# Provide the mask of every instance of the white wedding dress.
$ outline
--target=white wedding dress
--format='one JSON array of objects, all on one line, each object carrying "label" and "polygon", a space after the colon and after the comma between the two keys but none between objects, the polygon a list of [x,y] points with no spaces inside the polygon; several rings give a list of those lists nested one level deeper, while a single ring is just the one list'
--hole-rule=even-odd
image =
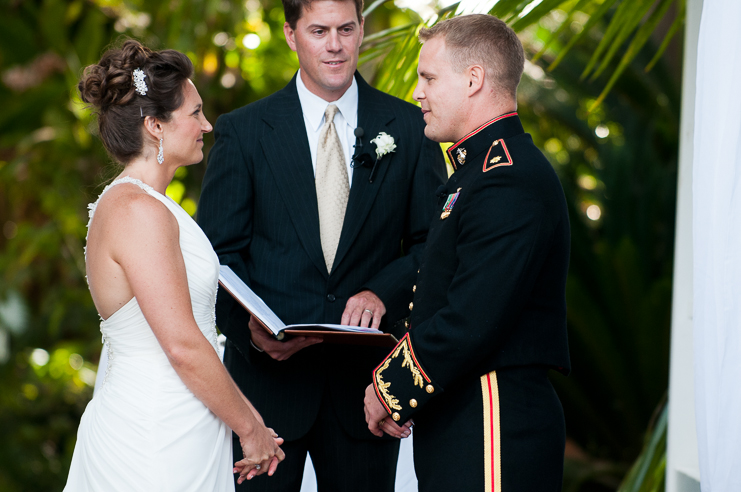
[{"label": "white wedding dress", "polygon": [[[101,324],[101,331],[109,351],[109,360],[102,386],[88,405],[82,417],[65,492],[163,491],[234,491],[231,430],[186,387],[169,362],[142,313],[135,297]],[[100,195],[98,202],[112,186],[122,183],[136,184],[167,206],[176,218],[180,229],[180,245],[186,269],[194,317],[203,334],[217,351],[217,334],[215,328],[215,304],[219,271],[218,258],[205,235],[189,215],[175,202],[140,181],[126,177],[112,182]],[[97,202],[89,207],[92,221]]]}]

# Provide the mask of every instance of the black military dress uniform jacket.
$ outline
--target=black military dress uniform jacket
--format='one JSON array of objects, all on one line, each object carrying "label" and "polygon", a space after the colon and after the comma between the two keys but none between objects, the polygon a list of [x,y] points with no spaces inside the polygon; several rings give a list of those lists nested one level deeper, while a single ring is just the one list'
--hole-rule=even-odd
[{"label": "black military dress uniform jacket", "polygon": [[[421,490],[483,490],[554,490],[560,479],[563,455],[563,419],[561,407],[545,375],[549,367],[568,374],[570,367],[566,328],[565,286],[570,246],[569,224],[563,191],[554,170],[523,129],[516,112],[496,117],[447,149],[456,171],[439,191],[439,204],[429,232],[410,308],[410,330],[372,375],[378,398],[397,423],[414,418],[415,463]],[[532,480],[542,474],[557,474],[545,484]]]}]

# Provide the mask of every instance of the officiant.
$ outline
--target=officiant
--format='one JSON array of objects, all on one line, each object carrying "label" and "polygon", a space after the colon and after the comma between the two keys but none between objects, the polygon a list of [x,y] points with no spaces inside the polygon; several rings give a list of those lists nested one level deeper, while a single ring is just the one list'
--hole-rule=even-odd
[{"label": "officiant", "polygon": [[[441,148],[423,135],[424,122],[419,108],[371,88],[356,70],[363,35],[362,0],[284,0],[286,41],[299,58],[300,69],[284,90],[217,118],[214,145],[210,153],[197,217],[224,265],[228,265],[286,323],[328,323],[375,327],[402,336],[423,247],[436,203],[435,192],[446,176]],[[393,491],[399,439],[375,437],[367,431],[362,402],[367,376],[386,354],[382,349],[324,343],[317,339],[297,337],[281,343],[272,338],[227,294],[220,292],[217,303],[217,325],[227,338],[225,364],[238,385],[271,426],[284,438],[285,460],[275,477],[259,477],[238,487],[244,490],[299,491],[307,451],[311,454],[320,491]],[[395,436],[408,435],[408,428],[395,426]]]},{"label": "officiant", "polygon": [[547,376],[550,368],[567,374],[570,366],[566,329],[565,287],[570,244],[567,206],[558,176],[523,128],[517,113],[517,89],[524,67],[524,50],[516,34],[502,21],[490,15],[466,15],[446,20],[420,31],[421,48],[415,99],[421,103],[428,138],[441,142],[455,142],[447,150],[455,171],[441,191],[416,284],[409,332],[375,370],[365,398],[369,430],[379,435],[393,422],[414,421],[414,460],[420,491],[552,492],[561,491],[565,438],[563,408]]}]

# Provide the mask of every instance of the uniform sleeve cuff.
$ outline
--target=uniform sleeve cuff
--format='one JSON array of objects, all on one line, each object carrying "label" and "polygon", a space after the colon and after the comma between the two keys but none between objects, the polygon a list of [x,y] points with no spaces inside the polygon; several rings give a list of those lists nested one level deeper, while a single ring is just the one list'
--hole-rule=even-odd
[{"label": "uniform sleeve cuff", "polygon": [[408,332],[400,341],[394,349],[374,371],[373,376],[373,384],[378,398],[395,422],[405,422],[418,410],[434,396],[443,392],[442,388],[429,377],[417,359],[414,352]]}]

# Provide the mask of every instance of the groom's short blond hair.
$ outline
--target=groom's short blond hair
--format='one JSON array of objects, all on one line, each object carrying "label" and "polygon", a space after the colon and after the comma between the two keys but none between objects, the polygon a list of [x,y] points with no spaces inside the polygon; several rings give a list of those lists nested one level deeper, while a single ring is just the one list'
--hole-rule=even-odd
[{"label": "groom's short blond hair", "polygon": [[473,65],[480,65],[486,70],[486,76],[492,83],[494,87],[504,91],[514,98],[523,72],[525,59],[523,46],[516,34],[505,22],[491,15],[479,14],[470,14],[451,18],[443,21],[430,28],[420,29],[419,38],[422,43],[434,38],[443,37],[453,69],[459,73]]}]

